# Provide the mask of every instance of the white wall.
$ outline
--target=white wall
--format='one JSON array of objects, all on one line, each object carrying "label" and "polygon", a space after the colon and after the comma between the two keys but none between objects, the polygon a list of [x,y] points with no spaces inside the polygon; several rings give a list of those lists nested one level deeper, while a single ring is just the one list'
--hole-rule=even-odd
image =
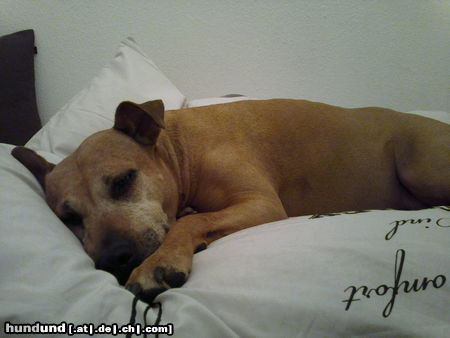
[{"label": "white wall", "polygon": [[120,40],[128,36],[133,36],[178,88],[190,99],[233,93],[241,93],[258,97],[285,97],[304,98],[346,106],[378,105],[405,111],[417,109],[450,111],[450,60],[449,55],[450,1],[413,0],[281,1],[242,1],[218,0],[214,1],[86,0],[69,1],[45,0],[0,0],[0,35],[31,27],[35,30],[39,52],[36,62],[38,104],[44,122],[85,85],[88,80],[111,58]]}]

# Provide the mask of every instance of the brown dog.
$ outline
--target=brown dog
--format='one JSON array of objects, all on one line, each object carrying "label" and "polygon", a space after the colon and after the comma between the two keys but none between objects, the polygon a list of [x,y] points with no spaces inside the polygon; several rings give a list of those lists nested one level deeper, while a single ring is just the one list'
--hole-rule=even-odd
[{"label": "brown dog", "polygon": [[[139,104],[124,102],[117,107],[114,128],[89,136],[74,153],[55,166],[28,149],[18,146],[12,154],[34,174],[45,190],[49,206],[78,237],[97,267],[111,272],[134,293],[148,301],[167,288],[182,286],[190,272],[193,254],[214,240],[241,229],[291,216],[363,209],[414,209],[450,203],[450,126],[430,119],[379,108],[346,109],[307,101],[275,99],[264,101],[245,101],[165,112],[161,100]],[[200,212],[177,219],[177,214],[188,205]]]}]

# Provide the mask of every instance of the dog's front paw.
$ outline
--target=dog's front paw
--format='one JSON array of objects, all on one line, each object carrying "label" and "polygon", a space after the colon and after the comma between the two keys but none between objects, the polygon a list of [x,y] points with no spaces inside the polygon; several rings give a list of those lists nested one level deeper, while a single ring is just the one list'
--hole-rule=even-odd
[{"label": "dog's front paw", "polygon": [[176,262],[166,262],[155,253],[155,254],[146,259],[142,264],[133,270],[125,286],[128,290],[147,303],[151,303],[157,295],[170,288],[174,288],[181,287],[186,281],[190,271],[192,257],[179,260],[174,264]]}]

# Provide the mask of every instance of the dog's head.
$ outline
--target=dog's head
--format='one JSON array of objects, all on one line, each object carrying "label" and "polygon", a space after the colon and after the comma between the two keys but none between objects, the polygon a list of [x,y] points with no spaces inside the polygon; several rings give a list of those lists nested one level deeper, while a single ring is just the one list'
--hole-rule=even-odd
[{"label": "dog's head", "polygon": [[11,153],[33,173],[45,191],[48,205],[80,240],[84,248],[94,261],[96,267],[113,273],[121,284],[125,283],[132,270],[158,248],[175,218],[178,205],[178,191],[176,178],[168,166],[166,159],[167,153],[158,145],[157,140],[161,130],[164,126],[164,107],[162,101],[158,100],[139,105],[131,102],[123,102],[117,107],[114,128],[99,132],[87,138],[75,152],[56,165],[51,164],[31,150],[23,147],[17,147]]}]

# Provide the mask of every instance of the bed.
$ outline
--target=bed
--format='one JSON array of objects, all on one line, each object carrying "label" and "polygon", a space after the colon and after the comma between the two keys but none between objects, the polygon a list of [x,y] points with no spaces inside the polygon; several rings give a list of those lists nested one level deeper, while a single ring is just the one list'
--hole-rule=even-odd
[{"label": "bed", "polygon": [[[142,334],[145,326],[149,333],[162,336],[166,333],[181,337],[450,337],[450,208],[444,206],[418,211],[376,210],[296,217],[243,230],[213,242],[206,250],[195,254],[191,276],[184,286],[166,291],[157,297],[153,306],[138,301],[107,272],[96,270],[93,261],[86,255],[77,239],[47,207],[42,189],[32,175],[9,154],[14,145],[0,144],[0,314],[3,335],[14,332],[48,332],[62,336],[68,333],[102,336]],[[115,106],[124,99],[139,102],[162,98],[168,110],[248,98],[213,98],[189,101],[159,69],[133,39],[128,38],[121,43],[116,54],[82,90],[25,144],[55,164],[73,151],[85,137],[99,130],[112,127]],[[450,115],[444,112],[415,112],[449,123]]]}]

